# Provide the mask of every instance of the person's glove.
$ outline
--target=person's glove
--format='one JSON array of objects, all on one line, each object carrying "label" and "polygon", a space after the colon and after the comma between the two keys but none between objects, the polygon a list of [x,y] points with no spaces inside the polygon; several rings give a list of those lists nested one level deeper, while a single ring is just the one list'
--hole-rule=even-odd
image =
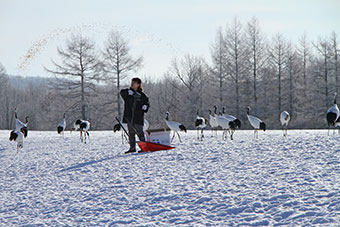
[{"label": "person's glove", "polygon": [[148,106],[147,105],[143,105],[142,108],[142,110],[146,111],[148,108]]},{"label": "person's glove", "polygon": [[134,95],[135,92],[133,90],[129,89],[128,91],[128,95]]}]

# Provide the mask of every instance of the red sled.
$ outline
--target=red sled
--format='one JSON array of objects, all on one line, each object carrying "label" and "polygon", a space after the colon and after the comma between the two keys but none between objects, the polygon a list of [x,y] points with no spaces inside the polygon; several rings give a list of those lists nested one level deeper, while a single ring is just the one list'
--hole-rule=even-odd
[{"label": "red sled", "polygon": [[138,141],[137,143],[140,148],[142,152],[152,152],[162,150],[168,150],[176,148],[174,147],[156,143],[145,141],[147,142]]}]

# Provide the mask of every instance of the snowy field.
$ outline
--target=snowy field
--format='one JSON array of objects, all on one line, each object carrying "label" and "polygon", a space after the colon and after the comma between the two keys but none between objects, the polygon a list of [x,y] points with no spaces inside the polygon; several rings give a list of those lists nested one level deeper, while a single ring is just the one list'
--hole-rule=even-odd
[{"label": "snowy field", "polygon": [[79,134],[66,132],[64,139],[53,132],[30,131],[23,149],[17,154],[15,144],[8,141],[9,131],[0,131],[0,226],[172,226],[176,225],[189,226],[340,226],[340,135],[327,136],[327,130],[290,131],[287,139],[283,138],[281,131],[272,131],[260,132],[258,140],[253,139],[253,131],[237,131],[234,136],[234,141],[221,141],[221,131],[217,138],[211,138],[210,130],[206,132],[206,137],[203,142],[197,141],[195,131],[181,133],[183,143],[175,142],[175,150],[136,154],[123,154],[128,148],[127,144],[122,145],[120,134],[109,131],[91,131],[89,144],[79,143]]}]

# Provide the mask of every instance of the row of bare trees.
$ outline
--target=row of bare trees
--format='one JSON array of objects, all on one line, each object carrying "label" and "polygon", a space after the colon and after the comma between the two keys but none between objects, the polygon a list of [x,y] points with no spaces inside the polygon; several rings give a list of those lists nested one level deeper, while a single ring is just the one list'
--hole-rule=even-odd
[{"label": "row of bare trees", "polygon": [[[325,112],[332,103],[333,93],[339,91],[339,45],[337,35],[333,32],[329,37],[319,38],[313,42],[309,42],[306,34],[302,35],[296,45],[285,38],[283,34],[277,34],[270,39],[261,31],[258,20],[254,18],[245,25],[236,19],[224,28],[217,31],[216,40],[212,46],[213,65],[212,65],[214,81],[218,82],[217,86],[219,90],[217,98],[220,106],[227,106],[232,114],[239,115],[247,105],[252,106],[256,113],[273,124],[277,123],[278,114],[284,110],[288,110],[294,117],[296,127],[320,127],[324,121]],[[229,92],[225,94],[225,87],[229,87]]]},{"label": "row of bare trees", "polygon": [[[118,116],[121,116],[121,100],[119,96],[119,92],[121,85],[121,81],[127,77],[127,72],[134,71],[141,67],[142,57],[134,59],[129,55],[129,47],[127,42],[120,33],[112,31],[110,34],[103,51],[99,55],[95,47],[94,42],[80,35],[73,35],[71,39],[66,42],[66,49],[58,48],[58,52],[62,60],[60,64],[53,61],[54,69],[45,68],[46,71],[54,75],[53,85],[53,89],[57,94],[66,99],[73,101],[71,106],[65,106],[66,110],[71,110],[74,114],[80,110],[82,119],[86,119],[89,117],[87,113],[88,109],[89,98],[105,93],[107,98],[103,105],[111,108],[105,108],[106,115],[112,114],[114,109],[113,104],[116,103],[117,107]],[[97,86],[99,82],[103,82],[109,86],[103,91],[98,91]]]},{"label": "row of bare trees", "polygon": [[[144,87],[151,100],[151,108],[147,116],[153,127],[162,127],[165,112],[169,111],[173,119],[183,123],[191,129],[198,109],[204,117],[208,118],[208,109],[212,110],[214,105],[226,108],[227,112],[236,116],[245,122],[244,128],[247,128],[245,113],[245,107],[251,106],[254,114],[262,118],[270,128],[279,128],[278,114],[285,109],[292,114],[292,128],[325,128],[325,113],[332,103],[333,93],[340,90],[339,45],[336,33],[313,41],[308,40],[308,36],[303,34],[297,43],[290,42],[282,33],[268,38],[261,30],[259,22],[255,17],[244,25],[236,17],[231,23],[217,30],[215,41],[211,45],[211,59],[205,59],[198,56],[186,55],[179,59],[174,59],[162,79],[144,78]],[[67,120],[71,122],[78,118],[90,119],[94,129],[111,129],[116,115],[121,117],[122,107],[119,92],[122,86],[128,86],[129,80],[134,76],[138,76],[138,69],[142,68],[143,58],[131,56],[129,44],[120,32],[112,31],[109,36],[102,50],[98,50],[93,41],[81,35],[73,35],[66,43],[65,48],[57,48],[60,58],[59,62],[53,61],[54,69],[46,68],[46,71],[55,77],[43,79],[38,83],[27,80],[22,80],[26,85],[19,87],[13,86],[5,71],[4,67],[0,67],[0,128],[10,128],[13,120],[11,114],[14,106],[26,114],[34,115],[31,126],[35,129],[53,129],[63,113],[67,112]]]}]

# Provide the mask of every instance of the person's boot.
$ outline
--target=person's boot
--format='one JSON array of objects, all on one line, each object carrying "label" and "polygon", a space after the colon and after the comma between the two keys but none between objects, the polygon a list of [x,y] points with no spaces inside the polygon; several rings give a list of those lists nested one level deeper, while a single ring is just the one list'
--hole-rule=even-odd
[{"label": "person's boot", "polygon": [[134,149],[129,149],[129,150],[125,152],[125,154],[130,153],[135,153],[137,151]]}]

